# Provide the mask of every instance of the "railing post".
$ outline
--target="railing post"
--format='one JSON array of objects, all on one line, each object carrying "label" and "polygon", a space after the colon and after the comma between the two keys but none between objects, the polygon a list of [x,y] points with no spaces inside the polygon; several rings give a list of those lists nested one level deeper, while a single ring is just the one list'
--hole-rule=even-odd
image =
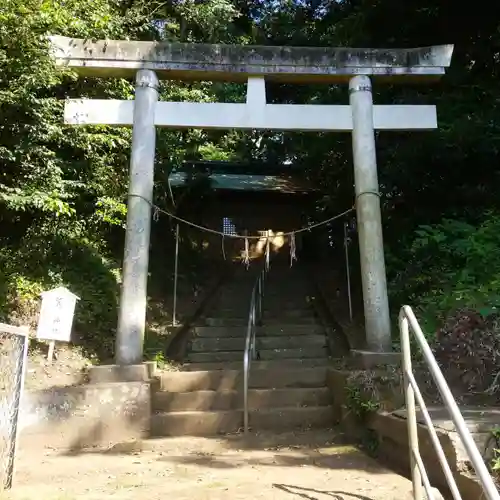
[{"label": "railing post", "polygon": [[410,345],[409,324],[403,307],[400,312],[399,319],[399,323],[401,335],[402,365],[404,380],[404,386],[406,405],[408,434],[411,472],[413,487],[413,500],[423,500],[423,493],[422,478],[415,457],[419,455],[418,434],[418,430],[416,414],[415,399],[414,391],[407,374],[412,372],[411,349]]},{"label": "railing post", "polygon": [[262,275],[260,275],[258,279],[258,287],[256,301],[257,299],[256,307],[257,305],[256,324],[260,326],[262,322]]},{"label": "railing post", "polygon": [[245,352],[244,355],[245,356],[244,361],[244,382],[243,380],[244,388],[243,386],[244,394],[244,433],[247,434],[249,425],[248,410],[248,389],[249,367],[249,353]]},{"label": "railing post", "polygon": [[346,266],[347,288],[348,301],[349,313],[350,320],[352,323],[353,317],[352,301],[351,292],[350,269],[349,258],[348,236],[347,229],[348,224],[344,222],[344,240],[345,258]]},{"label": "railing post", "polygon": [[255,304],[253,308],[252,327],[252,334],[251,338],[252,340],[251,347],[252,351],[252,355],[251,359],[254,360],[256,357],[256,332],[255,332],[257,324],[257,319],[255,306]]},{"label": "railing post", "polygon": [[173,326],[177,326],[177,295],[178,273],[178,269],[179,247],[179,224],[176,225],[175,248],[174,273],[174,280],[173,299],[173,303],[172,322]]}]

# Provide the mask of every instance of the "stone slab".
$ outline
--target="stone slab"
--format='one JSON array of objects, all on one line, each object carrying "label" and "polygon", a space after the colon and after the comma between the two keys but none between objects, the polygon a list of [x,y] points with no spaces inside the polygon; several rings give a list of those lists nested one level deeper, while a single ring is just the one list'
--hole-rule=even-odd
[{"label": "stone slab", "polygon": [[390,79],[396,77],[406,77],[429,80],[439,78],[450,64],[453,51],[453,45],[408,49],[369,49],[357,48],[307,47],[204,44],[102,40],[96,41],[51,35],[49,39],[57,65],[73,68],[83,75],[107,77],[133,77],[139,68],[155,70],[160,78],[175,80],[247,81],[248,76],[261,76],[278,81],[311,83],[315,82],[334,83],[347,80],[354,75],[372,75],[380,79]]},{"label": "stone slab", "polygon": [[[224,411],[192,411],[157,413],[152,416],[152,436],[207,436],[235,432],[243,428],[243,411],[238,410]],[[280,431],[296,429],[329,428],[333,426],[333,415],[331,406],[316,407],[296,407],[264,409],[257,411],[249,411],[249,427],[255,431],[268,430]]]},{"label": "stone slab", "polygon": [[[201,390],[240,390],[243,385],[243,370],[226,370],[195,371],[183,372],[163,372],[160,376],[160,390],[172,392],[185,392]],[[294,387],[298,388],[319,387],[324,387],[326,382],[327,368],[323,366],[313,367],[291,367],[265,368],[253,370],[249,382],[250,388],[279,388]]]},{"label": "stone slab", "polygon": [[[500,426],[500,408],[488,407],[462,407],[460,410],[469,431],[481,455],[487,460],[492,451],[491,448],[497,446],[492,435],[491,430]],[[456,428],[446,408],[442,406],[429,407],[428,411],[434,426],[438,430],[447,434],[455,449],[457,463],[464,463],[469,461],[468,455],[461,439],[456,431]],[[405,409],[401,409],[393,412],[393,415],[406,421],[407,413]],[[425,421],[421,410],[417,408],[417,422],[425,427]]]},{"label": "stone slab", "polygon": [[401,365],[401,354],[397,352],[376,352],[352,349],[351,352],[351,359],[350,359],[352,366],[361,369],[370,369],[378,366],[393,365]]},{"label": "stone slab", "polygon": [[[406,413],[402,410],[393,412],[378,412],[370,422],[370,428],[377,433],[379,444],[379,458],[395,470],[409,477],[410,473],[407,424],[405,419]],[[463,500],[476,500],[484,495],[477,479],[467,472],[468,467],[464,462],[468,461],[466,453],[456,432],[447,430],[451,427],[444,417],[444,408],[437,407],[429,409],[436,419],[436,431],[444,452],[462,496]],[[431,483],[443,491],[447,491],[447,483],[426,427],[419,422],[418,433],[420,454],[428,472]],[[461,408],[470,430],[481,430],[485,429],[487,409]],[[482,421],[478,425],[474,425],[473,419],[477,412],[485,414],[481,416]],[[483,437],[483,433],[471,434],[479,448],[478,438]],[[492,419],[497,414],[498,410],[494,409]],[[422,421],[421,415],[417,418]]]},{"label": "stone slab", "polygon": [[[153,411],[162,412],[201,411],[216,411],[239,410],[244,408],[243,392],[235,390],[222,391],[218,390],[205,390],[201,391],[181,392],[172,392],[156,391],[153,395],[152,403]],[[271,389],[249,389],[248,404],[250,409],[257,410],[272,408],[303,407],[310,407],[327,406],[331,404],[331,393],[327,387],[319,387],[315,388],[293,388]]]},{"label": "stone slab", "polygon": [[148,437],[151,408],[151,391],[149,382],[125,382],[120,383],[94,384],[56,388],[42,391],[25,393],[21,404],[20,419],[20,446],[24,448],[59,448],[74,450],[103,445],[115,444]]},{"label": "stone slab", "polygon": [[103,383],[128,382],[147,381],[154,377],[156,369],[156,364],[153,362],[146,362],[138,365],[104,365],[92,366],[89,370],[89,379],[91,383]]},{"label": "stone slab", "polygon": [[[484,407],[463,407],[459,408],[468,428],[471,433],[478,433],[489,432],[494,428],[500,425],[500,408]],[[446,408],[442,406],[429,407],[428,411],[435,426],[447,432],[456,431],[455,426]],[[405,409],[401,409],[392,413],[396,416],[406,419],[407,413]],[[417,419],[418,423],[425,425],[425,421],[421,410],[417,408]]]},{"label": "stone slab", "polygon": [[[287,336],[283,335],[274,337],[270,336],[256,339],[256,350],[262,350],[306,348],[326,347],[326,339],[325,335],[318,334],[305,336],[301,335],[293,336]],[[245,348],[246,337],[238,338],[201,338],[196,339],[191,342],[191,348],[192,352],[210,352],[214,353],[218,351],[236,351],[240,353],[240,358]]]},{"label": "stone slab", "polygon": [[[321,367],[327,367],[331,365],[331,358],[321,358],[290,359],[268,360],[253,360],[251,365],[252,375],[256,370],[277,369],[275,368],[284,369],[304,368]],[[241,370],[243,365],[242,360],[235,361],[196,363],[185,363],[182,367],[182,371],[196,371],[219,370]]]}]

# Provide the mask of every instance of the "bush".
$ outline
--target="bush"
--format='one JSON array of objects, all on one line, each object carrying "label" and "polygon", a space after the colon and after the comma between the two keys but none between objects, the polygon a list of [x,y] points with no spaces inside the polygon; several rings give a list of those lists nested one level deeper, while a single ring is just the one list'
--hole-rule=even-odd
[{"label": "bush", "polygon": [[113,260],[105,257],[92,245],[84,241],[56,237],[44,243],[47,251],[43,252],[30,240],[31,245],[27,247],[23,246],[15,252],[4,247],[0,256],[0,265],[4,271],[0,278],[0,315],[3,321],[15,324],[26,324],[35,329],[39,312],[41,292],[57,286],[65,286],[79,296],[74,323],[74,340],[83,346],[88,354],[106,358],[112,355],[116,325],[120,270]]},{"label": "bush", "polygon": [[433,349],[435,356],[443,371],[450,386],[461,394],[476,395],[480,394],[491,395],[497,392],[500,372],[500,315],[494,314],[485,317],[476,311],[468,309],[463,309],[450,316],[439,331]]},{"label": "bush", "polygon": [[404,302],[416,308],[426,330],[435,333],[446,317],[459,309],[469,308],[486,315],[495,312],[500,303],[500,216],[490,213],[477,225],[457,220],[447,219],[436,225],[419,227],[411,241],[398,247],[398,252],[388,252],[388,268],[390,296],[396,311]]}]

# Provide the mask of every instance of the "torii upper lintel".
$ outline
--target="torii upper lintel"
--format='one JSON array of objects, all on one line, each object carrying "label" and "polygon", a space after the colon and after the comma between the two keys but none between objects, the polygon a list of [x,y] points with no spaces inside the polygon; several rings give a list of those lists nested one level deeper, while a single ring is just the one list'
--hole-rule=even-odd
[{"label": "torii upper lintel", "polygon": [[94,41],[58,36],[49,37],[57,65],[70,67],[85,76],[116,77],[133,78],[138,70],[145,69],[154,71],[159,79],[247,82],[249,76],[263,76],[268,81],[273,80],[302,83],[347,83],[353,76],[360,75],[370,76],[378,80],[393,80],[428,81],[440,78],[450,65],[454,45],[446,45],[409,49],[382,49],[270,46],[206,44],[106,40]]}]

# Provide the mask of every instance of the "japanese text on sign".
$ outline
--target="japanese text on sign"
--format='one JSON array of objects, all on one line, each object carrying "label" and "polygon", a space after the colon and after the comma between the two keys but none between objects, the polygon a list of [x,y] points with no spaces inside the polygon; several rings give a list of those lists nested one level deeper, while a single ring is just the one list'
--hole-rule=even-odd
[{"label": "japanese text on sign", "polygon": [[64,287],[60,287],[46,292],[42,293],[42,302],[37,331],[37,338],[47,340],[70,342],[71,332],[75,307],[78,297]]}]

